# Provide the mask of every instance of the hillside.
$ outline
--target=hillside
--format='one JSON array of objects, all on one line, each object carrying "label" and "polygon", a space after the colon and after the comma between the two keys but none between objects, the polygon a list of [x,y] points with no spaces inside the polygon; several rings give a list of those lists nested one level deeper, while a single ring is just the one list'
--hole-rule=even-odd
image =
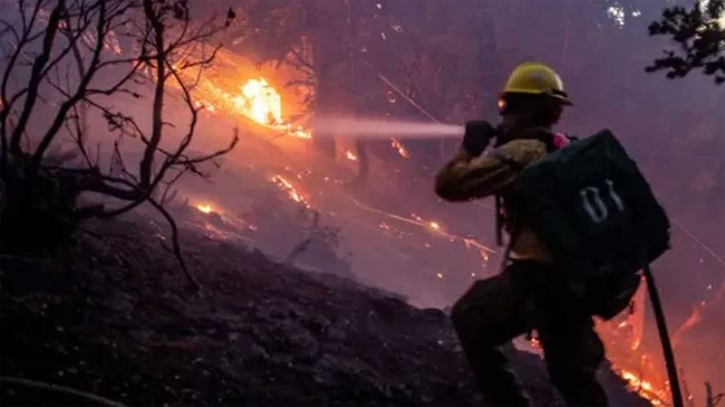
[{"label": "hillside", "polygon": [[[132,405],[481,405],[446,314],[436,309],[415,309],[397,297],[331,274],[303,271],[272,262],[262,253],[185,229],[183,243],[188,264],[204,288],[202,297],[189,291],[173,257],[159,244],[166,239],[155,220],[136,215],[133,219],[88,225],[77,237],[74,249],[65,255],[66,261],[3,257],[0,326],[2,333],[1,375],[66,386]],[[537,355],[512,350],[514,363],[538,405],[561,405]],[[2,382],[1,405],[80,405],[86,401],[56,392]],[[642,400],[624,390],[622,382],[609,372],[603,373],[614,405],[647,405]]]}]

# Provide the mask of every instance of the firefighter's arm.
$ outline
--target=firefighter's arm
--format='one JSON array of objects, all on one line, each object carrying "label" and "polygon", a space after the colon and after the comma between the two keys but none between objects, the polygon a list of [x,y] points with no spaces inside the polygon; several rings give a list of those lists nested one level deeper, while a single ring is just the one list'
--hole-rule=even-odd
[{"label": "firefighter's arm", "polygon": [[464,201],[477,198],[483,198],[497,193],[514,182],[519,172],[528,164],[543,157],[546,153],[546,145],[540,141],[527,139],[528,140],[515,140],[497,148],[489,151],[478,157],[474,157],[462,148],[453,159],[441,169],[437,175],[435,185],[436,193],[442,198],[449,201]]}]

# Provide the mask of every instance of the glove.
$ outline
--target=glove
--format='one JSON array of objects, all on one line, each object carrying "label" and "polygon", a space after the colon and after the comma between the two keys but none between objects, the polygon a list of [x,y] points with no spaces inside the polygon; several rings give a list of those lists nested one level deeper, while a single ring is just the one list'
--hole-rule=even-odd
[{"label": "glove", "polygon": [[465,123],[465,132],[462,147],[467,153],[475,157],[481,155],[491,141],[496,135],[496,129],[491,124],[486,121],[480,120],[470,121]]}]

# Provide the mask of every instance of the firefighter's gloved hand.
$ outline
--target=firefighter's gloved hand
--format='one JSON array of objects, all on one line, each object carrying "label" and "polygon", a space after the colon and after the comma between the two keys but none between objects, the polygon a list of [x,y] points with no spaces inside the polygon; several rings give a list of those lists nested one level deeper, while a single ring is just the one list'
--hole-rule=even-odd
[{"label": "firefighter's gloved hand", "polygon": [[465,122],[465,132],[462,144],[463,149],[471,155],[476,157],[482,154],[496,134],[496,130],[491,124],[486,121],[480,120]]}]

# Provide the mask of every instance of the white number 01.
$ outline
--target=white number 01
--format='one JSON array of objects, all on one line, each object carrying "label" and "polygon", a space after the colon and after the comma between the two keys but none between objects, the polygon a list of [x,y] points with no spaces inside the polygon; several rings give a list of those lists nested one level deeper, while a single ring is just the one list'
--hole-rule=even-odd
[{"label": "white number 01", "polygon": [[[607,206],[600,196],[599,188],[594,186],[588,186],[580,189],[580,195],[582,199],[582,204],[585,210],[594,223],[600,223],[606,220],[609,216],[609,210]],[[614,189],[614,183],[611,179],[606,179],[607,191],[611,200],[619,211],[624,211],[625,207],[624,202]]]}]

